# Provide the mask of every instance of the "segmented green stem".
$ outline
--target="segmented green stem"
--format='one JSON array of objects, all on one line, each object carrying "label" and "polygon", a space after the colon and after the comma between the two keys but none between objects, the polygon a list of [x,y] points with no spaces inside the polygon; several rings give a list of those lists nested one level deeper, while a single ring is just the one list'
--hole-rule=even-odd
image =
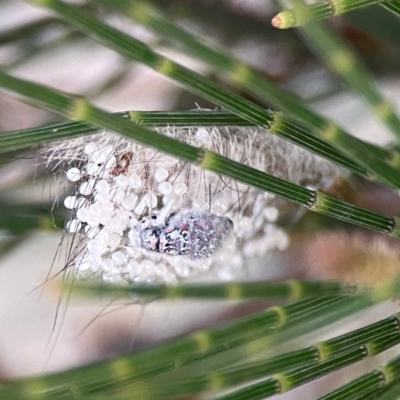
[{"label": "segmented green stem", "polygon": [[[118,113],[117,115],[124,116],[139,124],[146,126],[165,126],[169,125],[178,126],[223,126],[227,125],[236,126],[252,126],[253,124],[231,113],[224,111],[199,111],[177,112],[146,112],[130,111],[125,113]],[[69,122],[71,123],[58,124],[45,127],[36,128],[19,131],[4,133],[0,135],[0,153],[24,148],[51,141],[74,138],[83,135],[93,134],[99,131],[99,128],[91,125],[80,122]],[[363,175],[367,172],[357,164],[343,155],[327,143],[319,142],[316,138],[309,135],[307,131],[298,124],[294,128],[292,123],[284,119],[277,113],[266,111],[275,121],[279,121],[279,124],[275,124],[275,133],[288,140],[298,144],[307,142],[307,149],[346,168]]]},{"label": "segmented green stem", "polygon": [[61,399],[65,391],[63,385],[67,382],[71,390],[77,395],[92,395],[109,390],[117,389],[122,385],[129,384],[176,369],[184,363],[192,362],[237,346],[273,333],[278,329],[295,322],[327,313],[331,307],[342,307],[348,303],[348,299],[340,297],[330,297],[331,298],[308,299],[284,306],[270,308],[263,312],[246,317],[223,326],[206,331],[199,331],[172,343],[137,354],[127,356],[114,360],[105,361],[63,372],[42,377],[25,379],[8,383],[0,392],[0,396],[16,396],[20,395],[27,396],[22,398],[33,399],[39,392],[43,399]]},{"label": "segmented green stem", "polygon": [[[400,382],[393,382],[392,384],[386,385],[382,388],[380,390],[374,391],[368,396],[364,396],[364,400],[398,400],[400,397]],[[360,398],[356,398],[353,400],[360,400]],[[352,400],[354,399],[349,399]]]},{"label": "segmented green stem", "polygon": [[[336,72],[348,85],[371,105],[373,111],[379,119],[389,127],[398,140],[400,137],[400,122],[392,106],[378,91],[369,75],[368,71],[354,55],[354,53],[337,36],[333,36],[330,32],[321,25],[315,21],[311,20],[301,28],[305,35],[312,49],[314,49],[332,70]],[[291,0],[295,10],[302,14],[307,15],[309,11],[302,0]]]},{"label": "segmented green stem", "polygon": [[[59,124],[46,127],[29,129],[20,131],[10,132],[0,135],[0,152],[12,151],[52,141],[67,139],[98,132],[99,128],[83,123],[74,122],[70,123]],[[132,111],[127,114],[129,118],[142,125],[147,126],[165,126],[176,122],[176,126],[216,126],[233,125],[237,120],[239,126],[251,126],[252,124],[232,114],[225,112],[188,112],[189,116],[185,116],[186,112],[165,113],[156,111],[153,117],[151,112],[147,113]],[[313,137],[309,137],[305,130],[301,131],[299,124],[294,130],[288,123],[284,126],[280,115],[270,112],[271,116],[275,118],[279,118],[280,123],[276,130],[280,136],[288,139],[293,142],[303,142],[303,138],[307,137],[308,146],[308,150],[312,150],[317,154],[355,172],[364,173],[365,171],[354,162],[337,151],[331,145],[318,143]],[[162,116],[166,116],[165,120]]]},{"label": "segmented green stem", "polygon": [[400,1],[398,0],[392,0],[388,1],[384,1],[386,2],[382,3],[382,7],[383,7],[388,10],[395,14],[395,15],[400,16]]},{"label": "segmented green stem", "polygon": [[[113,114],[123,117],[125,117],[143,126],[164,126],[172,125],[176,127],[221,126],[253,126],[249,122],[229,112],[221,111],[197,111],[180,111],[160,112],[130,111]],[[66,122],[62,123],[41,127],[9,132],[0,134],[0,153],[22,149],[53,141],[71,139],[76,137],[98,133],[101,130],[97,127],[83,122]]]},{"label": "segmented green stem", "polygon": [[[388,348],[400,343],[400,336],[398,314],[357,330],[303,349],[259,361],[255,361],[244,359],[237,365],[214,370],[207,374],[192,375],[188,378],[179,379],[179,375],[176,374],[172,377],[162,377],[149,380],[146,384],[146,394],[158,398],[174,396],[192,395],[204,391],[219,391],[270,375],[294,368],[301,365],[305,367],[323,362],[337,357],[352,350],[357,350],[361,345],[368,349],[368,355],[371,356],[383,351]],[[388,337],[392,338],[389,346],[386,341],[386,346],[380,346],[381,338],[385,341]],[[145,388],[142,383],[141,388]]]},{"label": "segmented green stem", "polygon": [[195,127],[200,126],[254,126],[252,123],[230,112],[221,110],[217,111],[205,111],[200,109],[193,111],[154,111],[150,112],[140,111],[129,111],[128,116],[131,120],[139,124],[155,126],[162,126],[171,125],[180,127],[191,126]]},{"label": "segmented green stem", "polygon": [[219,400],[260,400],[271,396],[289,391],[312,380],[317,379],[334,371],[345,367],[366,358],[368,354],[366,347],[364,347],[351,351],[335,358],[306,368],[300,367],[294,370],[278,374],[271,378],[255,384],[249,385],[244,388],[225,395],[219,396],[214,399]]},{"label": "segmented green stem", "polygon": [[[320,398],[319,400],[349,400],[351,395],[355,398],[359,399],[363,398],[365,399],[367,395],[374,393],[378,389],[393,382],[400,380],[400,357],[398,357],[376,370],[357,379],[337,390],[327,395]],[[357,397],[353,396],[357,393]]]},{"label": "segmented green stem", "polygon": [[[130,16],[139,23],[151,29],[167,40],[177,43],[193,56],[211,65],[216,73],[223,79],[231,82],[245,91],[264,101],[273,105],[279,109],[287,112],[296,119],[305,122],[308,128],[304,128],[296,121],[291,120],[284,115],[280,118],[288,121],[285,127],[296,135],[287,135],[285,130],[281,128],[274,131],[275,134],[281,135],[287,139],[324,157],[328,157],[326,152],[322,153],[319,147],[323,145],[322,137],[318,132],[335,129],[345,135],[350,136],[331,121],[325,119],[307,107],[304,102],[291,93],[278,86],[262,74],[240,61],[233,58],[222,49],[207,47],[195,37],[173,24],[157,9],[146,0],[142,1],[112,0],[100,0],[101,2]],[[364,143],[379,159],[391,162],[396,159],[396,154],[392,154],[386,150],[372,145]],[[335,161],[349,168],[354,172],[365,175],[368,168],[359,166],[355,168],[347,163],[343,163],[343,159],[339,157]],[[309,138],[310,141],[314,141],[314,145],[308,144],[306,137],[311,133],[318,138]],[[352,155],[347,159],[354,160],[358,164],[358,158]],[[296,136],[301,142],[295,141]],[[372,177],[379,180],[379,177]],[[355,144],[357,139],[353,139]]]},{"label": "segmented green stem", "polygon": [[198,284],[180,284],[179,286],[163,285],[153,285],[145,284],[124,286],[105,284],[98,285],[92,283],[78,282],[73,282],[72,289],[75,294],[81,294],[91,296],[99,294],[103,298],[109,296],[113,298],[118,297],[142,296],[153,299],[173,299],[196,298],[241,300],[254,298],[265,299],[276,299],[297,300],[301,298],[310,297],[348,295],[354,293],[356,287],[344,285],[338,282],[322,282],[300,281],[294,280],[287,282],[249,282]]},{"label": "segmented green stem", "polygon": [[[70,23],[114,49],[123,55],[140,62],[183,85],[191,91],[231,111],[258,126],[269,128],[271,132],[278,133],[281,121],[277,124],[272,116],[256,105],[240,97],[227,92],[212,84],[205,78],[198,74],[173,62],[165,57],[160,56],[143,43],[94,19],[90,15],[75,7],[66,4],[58,0],[30,0],[37,4],[43,5],[57,12]],[[371,172],[371,176],[375,177],[395,189],[400,189],[400,176],[397,170],[384,162],[368,145],[360,146],[358,140],[353,138],[350,146],[343,146],[342,150],[355,159],[359,160],[363,167]],[[296,135],[291,135],[294,141],[305,143],[303,138],[299,139],[299,131]],[[346,139],[347,145],[350,141],[351,137]],[[340,141],[334,143],[341,145]],[[325,137],[330,139],[329,135]]]},{"label": "segmented green stem", "polygon": [[[216,397],[219,400],[258,400],[291,390],[305,383],[323,376],[336,370],[359,361],[368,356],[377,354],[375,346],[380,345],[381,339],[379,337],[364,345],[362,345],[359,349],[342,354],[315,365],[307,367],[300,367],[292,371],[284,372],[264,381],[230,393],[228,395]],[[400,378],[400,356],[379,369],[374,371],[323,397],[319,400],[341,400],[360,399],[387,384],[394,382]],[[400,334],[398,328],[398,316],[395,317],[397,321],[394,326],[396,330],[391,336],[395,335],[396,339],[392,341],[392,345],[399,344]],[[380,347],[379,352],[386,350],[388,347]],[[371,346],[374,350],[370,351]]]},{"label": "segmented green stem", "polygon": [[[261,349],[272,348],[283,341],[288,340],[319,328],[371,305],[391,297],[398,289],[397,281],[381,290],[367,295],[352,297],[335,297],[303,300],[283,307],[274,307],[265,311],[208,331],[200,331],[172,343],[140,353],[94,364],[68,371],[37,378],[31,378],[10,382],[0,388],[0,395],[5,399],[35,399],[39,397],[43,399],[78,399],[84,396],[97,396],[134,384],[137,393],[148,386],[138,385],[140,381],[174,370],[178,371],[180,366],[206,359],[226,360],[226,349],[231,348],[235,356],[228,359],[233,362],[244,360],[259,353]],[[395,344],[398,340],[397,322],[390,318],[380,322],[350,333],[346,336],[333,339],[318,345],[318,354],[322,355],[322,361],[327,357],[332,357],[340,353],[341,345],[345,353],[342,359],[344,365],[358,359],[359,353],[355,359],[349,360],[347,349],[365,341],[370,356]],[[302,382],[309,371],[303,368],[288,375],[290,382]],[[336,361],[332,364],[317,364],[323,367],[322,373],[329,372],[328,366],[338,367]],[[252,341],[262,337],[262,347],[250,345]],[[279,331],[279,335],[271,336],[272,341],[268,342],[266,335],[270,335]],[[210,363],[208,371],[215,370],[216,364]],[[202,371],[207,372],[206,364],[202,363]],[[305,360],[310,360],[308,351]],[[131,389],[127,398],[133,394]]]},{"label": "segmented green stem", "polygon": [[324,0],[307,6],[307,11],[303,12],[297,8],[282,11],[273,18],[271,22],[273,26],[279,29],[286,29],[304,25],[311,20],[319,20],[340,15],[347,12],[385,2],[385,0]]},{"label": "segmented green stem", "polygon": [[273,194],[306,206],[312,211],[328,215],[370,229],[395,236],[399,235],[396,218],[384,216],[361,208],[309,189],[287,182],[260,171],[241,164],[210,151],[194,147],[133,123],[126,119],[105,112],[95,107],[83,98],[75,98],[36,84],[12,77],[0,71],[0,87],[13,91],[47,108],[52,109],[73,119],[82,121],[120,134],[130,138],[144,145],[154,148],[188,162],[196,164],[201,168],[233,179],[246,184],[262,191],[267,191]]}]

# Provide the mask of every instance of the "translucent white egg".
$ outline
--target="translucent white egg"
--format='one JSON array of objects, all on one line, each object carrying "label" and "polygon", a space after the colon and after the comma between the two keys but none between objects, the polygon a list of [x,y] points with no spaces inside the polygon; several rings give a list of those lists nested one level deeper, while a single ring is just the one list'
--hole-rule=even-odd
[{"label": "translucent white egg", "polygon": [[177,183],[173,185],[174,193],[178,195],[178,196],[182,196],[183,195],[187,192],[187,188],[186,184],[182,183]]},{"label": "translucent white egg", "polygon": [[160,194],[165,195],[172,193],[173,189],[171,183],[167,182],[163,182],[158,185],[158,192],[159,190]]},{"label": "translucent white egg", "polygon": [[80,180],[81,176],[81,171],[77,168],[70,168],[66,173],[67,179],[73,182]]},{"label": "translucent white egg", "polygon": [[161,182],[168,178],[169,174],[167,170],[164,168],[159,168],[155,171],[154,176],[154,177],[157,182]]},{"label": "translucent white egg", "polygon": [[79,189],[79,193],[81,193],[83,195],[89,195],[93,192],[93,188],[95,183],[95,181],[91,179],[87,182],[83,182],[80,186]]},{"label": "translucent white egg", "polygon": [[75,233],[79,231],[81,229],[82,225],[80,221],[76,219],[74,219],[66,223],[66,229],[71,233]]},{"label": "translucent white egg", "polygon": [[141,187],[142,185],[142,181],[140,177],[137,174],[133,173],[129,175],[129,186],[133,189],[137,189]]},{"label": "translucent white egg", "polygon": [[73,209],[77,207],[78,205],[77,198],[74,196],[69,196],[65,198],[64,202],[64,206],[68,209]]}]

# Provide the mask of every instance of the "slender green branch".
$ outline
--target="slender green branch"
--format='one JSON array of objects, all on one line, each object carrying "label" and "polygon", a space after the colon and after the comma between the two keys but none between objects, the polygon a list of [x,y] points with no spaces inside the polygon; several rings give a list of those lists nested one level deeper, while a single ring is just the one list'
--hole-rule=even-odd
[{"label": "slender green branch", "polygon": [[0,72],[0,87],[13,91],[43,106],[48,109],[52,109],[73,119],[82,121],[115,132],[132,139],[144,145],[154,148],[185,161],[199,165],[203,169],[225,176],[246,184],[262,191],[267,191],[273,194],[306,206],[312,211],[333,216],[338,219],[394,236],[399,235],[396,219],[371,212],[321,193],[282,180],[273,176],[223,157],[211,151],[194,147],[133,123],[126,119],[105,112],[91,105],[87,100],[66,95],[36,84],[22,80]]},{"label": "slender green branch", "polygon": [[252,315],[208,331],[199,331],[174,342],[136,354],[105,361],[63,372],[53,374],[42,377],[36,377],[13,381],[0,388],[0,396],[14,396],[19,399],[33,399],[39,392],[43,399],[61,399],[65,392],[65,385],[77,396],[95,395],[111,390],[117,389],[121,386],[141,381],[160,374],[177,369],[185,363],[186,364],[246,343],[252,340],[270,335],[280,328],[296,322],[303,322],[305,318],[317,317],[319,315],[327,314],[332,307],[345,307],[349,302],[349,298],[337,297],[330,298],[308,299],[280,307],[273,307],[257,314]]},{"label": "slender green branch", "polygon": [[212,111],[196,110],[194,111],[165,111],[158,112],[132,111],[128,112],[128,115],[131,120],[137,123],[152,126],[163,126],[167,125],[180,126],[228,126],[254,126],[252,123],[230,112],[221,110],[217,111]]},{"label": "slender green branch", "polygon": [[[398,400],[400,397],[400,382],[393,382],[392,384],[386,385],[382,388],[380,390],[374,391],[370,395],[366,396],[363,400]],[[360,398],[356,399],[356,398],[353,400],[357,400]],[[349,399],[352,400],[354,399]]]},{"label": "slender green branch", "polygon": [[[139,381],[174,370],[181,366],[225,351],[227,347],[231,348],[242,345],[243,350],[236,352],[236,362],[260,351],[259,346],[249,346],[251,341],[262,338],[264,348],[270,348],[283,340],[288,340],[319,328],[390,297],[398,290],[397,283],[383,288],[380,294],[376,293],[366,296],[307,299],[286,306],[274,307],[265,311],[208,331],[200,331],[172,343],[137,354],[101,362],[64,372],[14,381],[0,387],[0,393],[3,399],[36,399],[38,395],[42,399],[80,399],[84,396],[96,396],[135,383],[136,393],[140,393]],[[361,330],[350,333],[347,342],[344,337],[334,339],[319,347],[325,358],[334,355],[342,343],[344,352],[348,346],[379,337],[379,340],[370,340],[367,347],[370,355],[385,349],[379,344],[387,337],[398,337],[398,333],[387,333],[396,327],[392,320],[388,319]],[[266,335],[280,332],[270,343],[265,341]],[[349,359],[347,353],[342,360],[347,363]],[[291,377],[301,377],[301,370]],[[285,327],[290,334],[284,335]]]},{"label": "slender green branch", "polygon": [[[116,0],[98,0],[110,7],[120,10],[126,15],[130,16],[137,22],[151,29],[162,37],[183,46],[186,52],[199,59],[211,65],[216,73],[222,78],[231,82],[243,90],[289,114],[296,119],[306,124],[305,135],[309,137],[309,132],[316,136],[315,142],[320,143],[321,136],[319,132],[334,129],[345,135],[350,136],[331,121],[325,119],[306,106],[304,101],[280,87],[259,72],[228,54],[223,49],[207,47],[199,39],[170,22],[168,18],[162,15],[162,12],[147,0],[136,1]],[[397,157],[386,150],[369,144],[363,143],[382,160],[387,159],[389,162]],[[282,119],[287,119],[292,130],[296,132],[296,136],[303,135],[303,128],[295,121],[291,121],[282,115]],[[318,146],[315,145],[313,150],[307,147],[307,140],[304,138],[304,144],[296,142],[295,143],[325,157],[328,157],[318,152]],[[354,168],[354,166],[347,167],[357,173],[366,174],[366,168]],[[294,139],[280,131],[276,131],[275,134],[280,134],[288,140],[294,141]],[[358,157],[349,157],[358,163]],[[344,165],[341,160],[337,158],[337,162]],[[357,140],[353,138],[355,144]]]},{"label": "slender green branch", "polygon": [[320,400],[348,400],[353,393],[357,393],[357,397],[352,398],[357,399],[365,398],[369,395],[374,393],[378,389],[386,385],[396,382],[400,379],[400,357],[397,357],[385,365],[374,371],[359,378],[327,395],[320,398]]},{"label": "slender green branch", "polygon": [[[178,112],[145,112],[131,111],[126,113],[118,113],[118,115],[124,116],[139,124],[146,126],[164,126],[168,125],[179,126],[224,126],[228,125],[235,126],[252,126],[251,123],[231,113],[224,111],[200,111]],[[24,148],[33,146],[51,141],[68,139],[83,135],[93,134],[99,131],[97,127],[78,122],[66,123],[0,134],[0,153]],[[318,139],[309,136],[306,130],[302,130],[299,124],[294,129],[289,121],[284,122],[281,116],[273,112],[265,111],[279,122],[279,126],[276,127],[276,131],[282,137],[294,142],[301,143],[306,142],[308,150],[312,150],[317,154],[357,173],[366,174],[365,170],[349,158],[345,157],[330,145],[322,142],[318,142]]]},{"label": "slender green branch", "polygon": [[[304,33],[311,48],[325,61],[327,65],[343,79],[348,85],[371,105],[373,111],[379,119],[389,127],[396,138],[400,139],[400,121],[391,104],[381,95],[373,84],[368,72],[364,66],[354,55],[353,51],[342,41],[337,36],[333,36],[327,29],[315,21],[311,20],[301,28]],[[291,0],[295,11],[303,15],[308,15],[309,10],[302,0]]]},{"label": "slender green branch", "polygon": [[102,297],[106,296],[119,297],[140,296],[149,297],[153,299],[172,299],[195,298],[243,300],[251,298],[268,299],[283,299],[292,300],[309,297],[347,295],[355,292],[355,287],[344,285],[338,282],[320,282],[300,281],[293,280],[293,281],[280,283],[276,282],[249,282],[202,284],[180,284],[179,286],[163,285],[130,285],[128,286],[85,283],[74,282],[72,289],[74,293],[92,296],[100,293]]},{"label": "slender green branch", "polygon": [[[115,114],[130,119],[138,124],[146,126],[165,126],[170,125],[188,127],[192,126],[196,127],[201,126],[253,126],[249,122],[229,112],[221,111],[202,111],[187,111],[155,112],[135,111],[123,112]],[[0,153],[26,148],[54,141],[70,139],[84,135],[96,134],[101,130],[97,127],[86,123],[78,122],[67,122],[63,123],[11,132],[7,132],[0,134]]]},{"label": "slender green branch", "polygon": [[[231,111],[258,126],[269,128],[272,133],[279,134],[286,121],[285,118],[275,120],[272,115],[256,105],[237,96],[223,90],[211,83],[207,79],[196,73],[173,62],[165,57],[161,56],[154,52],[145,44],[100,22],[78,8],[64,3],[58,0],[31,0],[32,3],[43,5],[59,13],[65,20],[119,52],[119,53],[148,66],[183,85],[193,92]],[[346,145],[341,140],[343,135],[335,131],[335,135],[331,135],[332,127],[328,127],[321,135],[339,146],[349,156],[360,161],[373,177],[393,188],[400,189],[400,175],[397,170],[389,165],[367,145],[361,145],[360,141],[350,136],[345,137]],[[299,131],[295,136],[292,131],[291,138],[298,144],[306,142],[304,136],[299,139]],[[291,121],[286,124],[291,127]]]},{"label": "slender green branch", "polygon": [[[236,372],[225,370],[226,365],[240,364],[255,357],[259,359],[260,353],[275,349],[280,343],[297,338],[301,335],[308,333],[327,325],[364,308],[375,301],[371,296],[360,296],[338,300],[332,299],[332,304],[327,303],[323,298],[321,307],[314,310],[311,302],[308,312],[317,312],[311,320],[306,317],[293,324],[289,321],[275,332],[272,336],[265,334],[256,342],[252,341],[253,336],[248,336],[248,341],[238,348],[234,347],[228,351],[218,352],[205,360],[204,355],[200,357],[193,357],[179,363],[186,368],[181,371],[184,375],[189,364],[195,363],[192,368],[196,368],[196,361],[207,361],[201,363],[201,373],[207,376],[200,376],[192,382],[183,381],[172,385],[169,384],[180,377],[180,370],[175,370],[173,377],[165,374],[165,379],[161,374],[159,380],[156,375],[149,383],[141,382],[140,388],[132,389],[138,384],[129,385],[132,381],[126,380],[126,387],[128,395],[124,395],[125,382],[119,382],[110,387],[102,389],[105,394],[111,389],[114,399],[127,399],[134,389],[136,393],[145,389],[144,393],[151,394],[155,399],[162,395],[154,392],[154,385],[166,388],[168,384],[172,393],[180,392],[185,393],[193,393],[193,385],[203,387],[207,383],[215,389],[224,382],[217,373],[220,369],[224,377],[227,371],[227,379],[235,379]],[[380,325],[373,325],[367,328],[371,333],[357,331],[350,333],[352,341],[348,341],[344,338],[342,342],[344,343],[343,351],[354,342],[354,349],[360,341],[379,336],[382,342],[382,335],[395,336],[398,342],[399,338],[396,326],[396,321],[392,318]],[[312,355],[321,353],[321,361],[327,357],[333,356],[338,349],[337,342],[332,343],[334,347],[330,353],[329,340],[325,347],[319,346],[318,352],[308,350],[303,354],[305,362],[311,362]],[[287,316],[297,313],[302,306],[299,301],[298,305],[294,304],[292,311],[286,310],[281,316],[286,320]],[[254,364],[254,373],[261,368],[269,368],[269,361],[266,365]],[[382,299],[388,296],[395,287],[385,289]],[[282,367],[285,362],[285,357],[277,359]],[[121,397],[116,395],[115,389],[119,391],[120,387],[122,391]],[[337,306],[336,301],[340,302],[341,306]]]},{"label": "slender green branch", "polygon": [[[204,391],[219,391],[270,375],[279,373],[286,370],[292,370],[296,367],[301,365],[306,368],[335,358],[352,350],[356,350],[361,346],[365,346],[368,350],[368,355],[371,356],[383,351],[388,348],[400,343],[400,336],[398,314],[371,325],[312,346],[274,357],[256,361],[244,359],[237,365],[214,370],[209,373],[201,373],[197,375],[192,375],[188,378],[181,378],[176,373],[173,377],[165,376],[157,377],[146,382],[146,394],[158,398],[173,396],[193,395]],[[388,337],[392,338],[390,346],[380,347],[378,352],[374,345]],[[121,387],[122,391],[126,393],[126,388]]]},{"label": "slender green branch", "polygon": [[[223,327],[199,332],[161,347],[129,356],[43,377],[36,377],[0,384],[0,397],[6,399],[66,399],[99,398],[130,399],[134,390],[138,398],[155,395],[159,398],[175,394],[194,393],[206,390],[219,390],[273,374],[271,378],[224,395],[218,399],[255,400],[290,390],[311,380],[385,350],[399,343],[398,315],[358,330],[307,348],[255,362],[250,360],[257,350],[253,342],[259,338],[265,338],[265,343],[288,339],[311,327],[312,323],[319,327],[336,312],[349,314],[352,303],[372,304],[390,296],[396,289],[375,291],[359,296],[340,297],[352,289],[331,283],[292,282],[286,283],[213,285],[209,286],[186,286],[171,288],[163,286],[129,287],[125,290],[109,287],[114,294],[124,294],[128,291],[161,298],[199,297],[203,298],[218,297],[233,299],[264,297],[298,298],[324,295],[333,297],[311,298],[281,307],[275,307]],[[131,119],[139,125],[117,115],[108,114],[80,98],[74,98],[34,84],[13,78],[0,72],[0,85],[23,95],[47,108],[51,108],[68,117],[82,121],[39,129],[7,134],[0,138],[0,152],[23,147],[30,141],[31,145],[93,133],[99,129],[111,130],[211,171],[224,175],[299,203],[314,211],[382,232],[400,235],[397,219],[370,212],[317,192],[293,185],[210,152],[181,143],[143,127],[146,123],[141,113],[130,113]],[[316,132],[342,149],[343,153],[323,141],[309,137],[307,128],[284,116],[263,110],[228,93],[220,91],[203,78],[149,51],[147,47],[135,43],[135,54],[146,58],[149,65],[236,113],[239,117],[225,116],[230,122],[236,118],[244,124],[261,125],[275,133],[364,175],[374,173],[379,180],[394,188],[400,188],[397,172],[386,163],[387,152],[351,138],[334,125],[325,124]],[[323,398],[325,400],[357,400],[378,392],[386,399],[397,398],[396,383],[400,376],[400,357]],[[227,356],[227,350],[232,352],[232,359],[241,362],[232,367],[202,369],[203,373],[186,380],[180,376],[182,366],[189,364],[196,368],[198,361]],[[121,36],[110,37],[111,43],[120,45],[126,50],[129,45]],[[245,82],[247,70],[236,70],[235,80]],[[80,19],[97,32],[101,35],[101,29],[84,16]],[[46,5],[56,4],[56,0],[35,0]],[[351,157],[362,157],[362,164],[352,161]],[[276,332],[287,333],[275,338]],[[157,386],[157,382],[165,382],[164,386]],[[180,378],[172,382],[171,376]]]},{"label": "slender green branch", "polygon": [[382,6],[383,7],[388,10],[395,14],[395,15],[400,16],[400,1],[398,0],[391,0],[383,3]]},{"label": "slender green branch", "polygon": [[244,388],[237,390],[226,395],[219,396],[214,399],[219,400],[259,400],[281,393],[291,390],[312,380],[317,379],[334,371],[340,369],[364,359],[368,354],[365,347],[360,348],[349,352],[330,360],[306,368],[300,367],[292,371],[286,372],[276,375],[272,378],[260,382],[255,384],[249,385]]},{"label": "slender green branch", "polygon": [[303,12],[296,8],[285,10],[276,15],[271,22],[273,26],[279,29],[286,29],[304,25],[311,20],[319,20],[340,15],[357,9],[367,7],[376,4],[383,3],[387,0],[324,0],[307,6],[307,12]]}]

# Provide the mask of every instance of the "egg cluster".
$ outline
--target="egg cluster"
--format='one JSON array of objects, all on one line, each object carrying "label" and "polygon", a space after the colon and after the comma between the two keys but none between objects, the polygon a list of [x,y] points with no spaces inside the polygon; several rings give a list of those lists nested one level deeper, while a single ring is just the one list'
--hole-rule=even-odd
[{"label": "egg cluster", "polygon": [[[287,233],[276,224],[280,216],[283,202],[272,195],[261,192],[230,179],[225,178],[108,132],[56,144],[48,151],[49,159],[62,161],[66,166],[66,177],[76,190],[64,200],[65,207],[70,210],[70,217],[66,224],[66,231],[71,235],[68,265],[78,277],[96,278],[111,282],[157,282],[174,283],[183,278],[189,278],[205,272],[210,276],[225,280],[236,278],[249,258],[264,256],[268,251],[286,249],[289,242]],[[198,147],[208,148],[224,156],[292,182],[319,188],[331,185],[340,172],[335,166],[281,139],[266,133],[262,128],[176,128],[168,127],[158,130],[162,133]]]}]

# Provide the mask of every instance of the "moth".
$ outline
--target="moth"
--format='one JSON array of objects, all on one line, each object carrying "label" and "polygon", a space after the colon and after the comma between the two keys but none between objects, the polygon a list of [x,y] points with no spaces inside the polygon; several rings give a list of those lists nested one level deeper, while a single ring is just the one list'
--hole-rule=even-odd
[{"label": "moth", "polygon": [[185,210],[176,214],[172,214],[166,219],[165,223],[157,225],[152,225],[155,220],[151,218],[141,220],[138,225],[129,234],[130,241],[146,250],[161,253],[168,254],[172,256],[184,255],[193,260],[201,260],[209,257],[224,245],[233,230],[233,224],[231,220],[225,217],[221,217],[210,213],[196,210]]}]

